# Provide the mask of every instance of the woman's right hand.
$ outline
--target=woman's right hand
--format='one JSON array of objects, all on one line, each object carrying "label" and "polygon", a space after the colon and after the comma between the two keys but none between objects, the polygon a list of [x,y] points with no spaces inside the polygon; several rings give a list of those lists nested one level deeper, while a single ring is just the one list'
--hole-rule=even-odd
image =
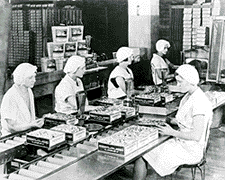
[{"label": "woman's right hand", "polygon": [[33,126],[36,127],[37,127],[41,128],[44,124],[44,119],[42,118],[38,118],[40,119],[36,119],[33,123]]}]

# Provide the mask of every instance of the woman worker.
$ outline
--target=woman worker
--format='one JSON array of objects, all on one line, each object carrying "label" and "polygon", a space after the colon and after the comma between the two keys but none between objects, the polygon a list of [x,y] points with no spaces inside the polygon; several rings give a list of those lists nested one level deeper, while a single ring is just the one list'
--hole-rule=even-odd
[{"label": "woman worker", "polygon": [[36,119],[35,114],[34,97],[31,88],[33,88],[35,81],[37,67],[32,65],[28,63],[22,63],[16,67],[13,73],[13,77],[14,83],[11,88],[7,91],[2,100],[1,109],[1,117],[2,129],[1,131],[3,136],[8,135],[15,132],[26,130],[32,127],[42,127],[44,123],[44,119]]},{"label": "woman worker", "polygon": [[162,69],[164,69],[165,73],[164,75],[166,79],[168,78],[172,78],[173,76],[170,72],[169,67],[173,68],[171,69],[176,69],[177,67],[168,60],[165,56],[167,54],[169,47],[170,49],[170,44],[168,41],[161,39],[157,41],[156,46],[157,53],[154,53],[151,61],[152,77],[155,85],[156,85],[162,84],[162,78],[163,80],[162,73]]},{"label": "woman worker", "polygon": [[[78,111],[77,103],[76,98],[76,93],[80,91],[84,91],[83,83],[82,83],[81,79],[83,76],[85,72],[85,58],[80,56],[71,56],[67,61],[67,62],[64,68],[64,72],[66,73],[65,77],[62,79],[58,85],[55,90],[55,111],[58,112],[68,114],[76,114]],[[88,105],[88,103],[87,98],[85,104]]]},{"label": "woman worker", "polygon": [[182,99],[180,103],[178,111],[175,118],[171,120],[171,123],[175,123],[179,126],[179,130],[175,130],[167,124],[164,126],[158,126],[159,133],[166,135],[173,136],[173,138],[167,141],[144,155],[142,157],[135,161],[134,170],[134,180],[142,180],[146,178],[146,174],[148,165],[149,165],[161,176],[165,176],[173,173],[177,168],[179,166],[183,164],[190,164],[199,162],[203,156],[203,151],[206,141],[205,143],[206,132],[209,128],[211,124],[212,116],[212,107],[210,102],[201,89],[197,85],[199,82],[199,76],[197,70],[192,66],[188,64],[183,64],[174,72],[178,75],[175,76],[177,83],[181,90],[181,92],[186,93]]},{"label": "woman worker", "polygon": [[111,98],[120,98],[126,96],[126,80],[131,79],[133,79],[133,75],[132,70],[127,66],[130,65],[132,63],[133,57],[133,50],[127,47],[120,47],[116,54],[117,60],[117,62],[120,64],[114,68],[109,77],[108,86],[108,97]]}]

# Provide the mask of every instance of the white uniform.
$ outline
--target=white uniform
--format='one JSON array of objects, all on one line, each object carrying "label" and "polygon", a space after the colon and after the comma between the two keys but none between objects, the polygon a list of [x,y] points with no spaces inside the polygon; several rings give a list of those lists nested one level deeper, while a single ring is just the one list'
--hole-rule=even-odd
[{"label": "white uniform", "polygon": [[156,54],[153,54],[153,59],[152,57],[151,63],[152,77],[155,84],[157,85],[162,83],[162,80],[155,71],[157,69],[161,69],[163,68],[168,70],[169,73],[169,67],[167,63],[165,62],[163,58]]},{"label": "white uniform", "polygon": [[160,176],[168,175],[174,172],[179,165],[185,164],[196,163],[200,161],[203,156],[203,150],[205,142],[205,136],[206,128],[208,121],[211,126],[212,114],[212,108],[211,104],[205,95],[199,87],[189,98],[186,102],[186,97],[185,95],[180,104],[179,109],[176,116],[177,121],[181,124],[179,124],[180,131],[186,132],[190,131],[193,127],[193,117],[196,115],[204,115],[205,121],[203,125],[205,130],[201,137],[200,141],[185,140],[176,138],[173,138],[149,152],[143,156],[146,160],[155,170]]},{"label": "white uniform", "polygon": [[[10,134],[17,131],[17,127],[26,126],[32,122],[33,121],[35,121],[35,115],[34,98],[32,90],[28,87],[29,99],[29,106],[31,107],[28,107],[25,101],[18,91],[17,85],[14,84],[11,88],[7,91],[2,100],[1,109],[1,117],[2,129],[1,131],[3,136]],[[15,128],[14,130],[8,128],[8,124],[6,120],[4,119],[8,119],[12,120],[13,125]]]},{"label": "white uniform", "polygon": [[[67,114],[76,113],[77,111],[76,103],[75,106],[71,106],[67,101],[67,99],[69,96],[73,96],[75,99],[75,103],[76,101],[76,93],[84,90],[82,81],[78,78],[77,77],[77,82],[76,82],[71,78],[67,75],[64,76],[66,77],[64,77],[56,88],[55,91],[55,111]],[[88,105],[88,102],[86,98],[86,105]]]},{"label": "white uniform", "polygon": [[133,74],[130,68],[125,69],[119,66],[115,67],[114,69],[111,73],[109,77],[108,86],[108,97],[111,98],[119,98],[127,95],[126,94],[119,86],[118,88],[114,86],[112,82],[111,81],[112,78],[121,77],[125,79],[123,80],[129,79],[133,79]]}]

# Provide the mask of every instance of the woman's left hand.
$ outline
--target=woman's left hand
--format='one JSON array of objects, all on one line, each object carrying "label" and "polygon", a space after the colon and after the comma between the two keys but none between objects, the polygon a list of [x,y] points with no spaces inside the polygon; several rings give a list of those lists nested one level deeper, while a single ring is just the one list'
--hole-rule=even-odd
[{"label": "woman's left hand", "polygon": [[172,135],[174,130],[171,126],[166,123],[164,124],[166,125],[160,126],[161,125],[157,126],[157,130],[158,129],[160,134],[167,135]]}]

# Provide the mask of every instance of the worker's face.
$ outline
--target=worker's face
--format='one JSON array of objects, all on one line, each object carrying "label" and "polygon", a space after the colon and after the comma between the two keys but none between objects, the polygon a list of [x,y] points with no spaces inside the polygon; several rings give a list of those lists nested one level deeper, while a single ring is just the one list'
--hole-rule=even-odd
[{"label": "worker's face", "polygon": [[34,73],[34,74],[25,78],[24,82],[24,86],[28,87],[29,88],[33,88],[36,81],[36,73]]},{"label": "worker's face", "polygon": [[74,72],[74,76],[81,78],[82,78],[85,72],[85,65],[80,67],[79,67],[75,73]]},{"label": "worker's face", "polygon": [[162,49],[162,54],[166,55],[169,49],[168,45],[165,45],[163,51]]},{"label": "worker's face", "polygon": [[180,89],[181,93],[185,93],[189,91],[190,87],[190,83],[189,83],[179,75],[178,75],[174,78],[176,78],[177,85]]},{"label": "worker's face", "polygon": [[134,59],[133,53],[132,55],[127,58],[129,60],[123,61],[122,62],[123,64],[124,62],[127,66],[132,64],[132,63]]},{"label": "worker's face", "polygon": [[134,55],[132,54],[128,59],[129,65],[133,63],[132,62],[134,61]]}]

